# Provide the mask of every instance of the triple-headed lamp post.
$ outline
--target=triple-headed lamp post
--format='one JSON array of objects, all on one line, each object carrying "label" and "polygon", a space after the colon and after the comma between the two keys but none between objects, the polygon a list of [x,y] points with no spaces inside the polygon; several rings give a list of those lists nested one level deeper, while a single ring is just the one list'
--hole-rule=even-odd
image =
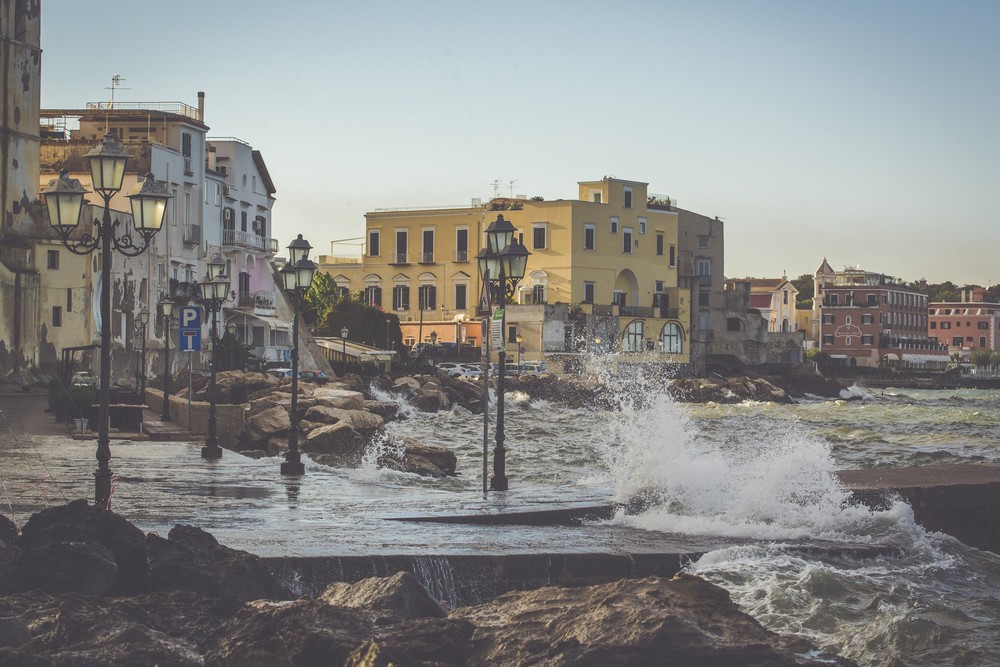
[{"label": "triple-headed lamp post", "polygon": [[170,353],[170,325],[173,312],[174,302],[168,297],[161,299],[159,305],[164,321],[164,364],[163,387],[163,402],[161,412],[161,421],[167,422],[171,420],[169,406],[171,378]]},{"label": "triple-headed lamp post", "polygon": [[304,466],[298,446],[298,407],[297,403],[298,391],[299,321],[300,304],[303,294],[310,289],[317,266],[308,257],[311,246],[300,233],[289,245],[289,261],[280,272],[284,290],[291,297],[293,305],[293,337],[291,353],[292,373],[289,440],[285,460],[280,467],[281,475],[298,476],[304,474]]},{"label": "triple-headed lamp post", "polygon": [[211,352],[209,389],[210,399],[209,405],[208,428],[205,447],[202,448],[202,457],[208,459],[218,459],[222,457],[222,451],[217,434],[217,417],[216,413],[217,397],[216,375],[217,367],[217,349],[219,341],[217,322],[219,313],[225,303],[235,300],[235,292],[230,290],[230,279],[225,273],[226,264],[217,253],[207,264],[208,270],[206,277],[200,284],[202,301],[211,314]]},{"label": "triple-headed lamp post", "polygon": [[[169,195],[165,184],[157,183],[150,173],[129,193],[135,239],[120,219],[112,220],[110,201],[122,189],[128,156],[127,150],[108,132],[100,145],[88,152],[93,190],[103,198],[103,216],[91,221],[93,228],[74,234],[80,222],[86,190],[78,180],[70,178],[64,169],[58,178],[50,181],[43,192],[51,224],[68,250],[80,256],[100,250],[101,264],[100,325],[100,355],[99,407],[95,481],[95,507],[110,509],[111,482],[109,422],[111,354],[111,308],[112,252],[116,251],[128,257],[138,256],[147,250],[155,233],[161,228]],[[121,226],[120,236],[115,232]]]},{"label": "triple-headed lamp post", "polygon": [[[490,482],[490,489],[497,491],[508,490],[508,482],[505,472],[504,402],[506,355],[504,335],[504,305],[514,296],[517,284],[525,275],[528,257],[530,253],[520,241],[514,237],[515,227],[499,214],[497,219],[486,229],[487,247],[481,250],[477,258],[484,285],[485,301],[489,308],[496,303],[499,307],[501,337],[498,343],[497,411],[493,471],[493,476]],[[484,434],[486,428],[484,416]]]}]

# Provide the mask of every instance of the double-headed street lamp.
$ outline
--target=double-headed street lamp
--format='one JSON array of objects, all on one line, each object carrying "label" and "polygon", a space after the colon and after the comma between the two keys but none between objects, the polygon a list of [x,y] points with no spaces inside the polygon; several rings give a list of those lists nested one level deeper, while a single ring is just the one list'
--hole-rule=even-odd
[{"label": "double-headed street lamp", "polygon": [[218,441],[216,408],[217,400],[216,372],[217,368],[217,349],[219,340],[217,323],[218,315],[224,304],[235,300],[236,296],[235,291],[230,291],[230,279],[225,273],[226,264],[217,253],[207,264],[208,270],[206,277],[200,284],[202,302],[211,315],[211,353],[209,390],[210,396],[208,424],[208,430],[205,447],[202,448],[202,457],[208,459],[218,459],[222,457],[222,449]]},{"label": "double-headed street lamp", "polygon": [[305,473],[298,445],[298,420],[297,416],[299,331],[299,313],[301,300],[304,293],[310,289],[315,273],[317,265],[307,258],[312,246],[300,234],[288,245],[289,261],[280,272],[283,283],[282,287],[293,300],[293,337],[291,355],[292,373],[289,440],[284,462],[280,466],[281,475],[299,476]]},{"label": "double-headed street lamp", "polygon": [[145,402],[144,394],[145,390],[145,344],[149,313],[146,309],[142,309],[137,315],[134,324],[135,336],[140,337],[140,348],[137,352],[136,381],[136,389],[139,395],[141,404]]},{"label": "double-headed street lamp", "polygon": [[[165,184],[157,183],[150,173],[129,194],[132,212],[132,224],[136,238],[124,228],[122,221],[112,219],[110,201],[122,188],[128,156],[127,150],[108,132],[100,145],[88,152],[93,190],[103,198],[103,217],[92,220],[93,229],[74,234],[81,220],[85,190],[79,180],[70,178],[64,169],[58,178],[50,181],[43,193],[51,224],[70,253],[82,255],[100,250],[101,271],[100,318],[101,323],[99,401],[97,452],[98,467],[95,473],[95,506],[110,509],[111,483],[109,422],[111,353],[111,308],[112,252],[116,251],[128,257],[138,256],[147,250],[154,235],[161,228],[169,195]],[[120,236],[115,232],[122,225]]]},{"label": "double-headed street lamp", "polygon": [[167,422],[171,420],[169,406],[171,378],[170,365],[170,325],[173,312],[174,302],[168,297],[162,299],[159,303],[160,310],[164,319],[164,364],[163,387],[163,403],[161,411],[161,421]]},{"label": "double-headed street lamp", "polygon": [[[505,473],[504,416],[504,403],[506,354],[504,336],[504,304],[514,296],[517,284],[525,275],[527,260],[530,253],[520,241],[514,237],[515,227],[499,214],[497,219],[486,229],[487,247],[481,250],[477,258],[480,271],[482,275],[486,305],[491,309],[494,304],[499,305],[500,337],[498,344],[497,410],[493,473],[489,489],[499,491],[508,490],[508,481]],[[487,417],[484,410],[484,466],[485,470]],[[484,470],[484,494],[485,490],[485,474]]]}]

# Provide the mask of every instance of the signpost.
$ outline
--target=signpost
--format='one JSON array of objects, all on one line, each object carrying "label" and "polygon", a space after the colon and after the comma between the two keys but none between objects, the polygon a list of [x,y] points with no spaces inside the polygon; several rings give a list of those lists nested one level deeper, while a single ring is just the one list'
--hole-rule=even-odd
[{"label": "signpost", "polygon": [[199,352],[201,348],[201,308],[188,306],[180,309],[178,325],[179,327],[179,336],[180,350],[188,352]]}]

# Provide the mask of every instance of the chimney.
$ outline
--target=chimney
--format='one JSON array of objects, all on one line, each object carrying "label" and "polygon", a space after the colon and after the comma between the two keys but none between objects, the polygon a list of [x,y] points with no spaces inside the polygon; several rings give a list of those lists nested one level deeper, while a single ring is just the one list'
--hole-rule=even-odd
[{"label": "chimney", "polygon": [[197,93],[198,99],[198,120],[204,124],[204,110],[205,94],[202,90]]}]

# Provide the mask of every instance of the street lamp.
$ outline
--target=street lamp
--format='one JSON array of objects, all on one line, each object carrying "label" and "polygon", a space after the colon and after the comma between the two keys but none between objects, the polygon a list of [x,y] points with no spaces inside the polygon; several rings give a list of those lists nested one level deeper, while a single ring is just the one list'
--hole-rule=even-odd
[{"label": "street lamp", "polygon": [[[491,307],[495,301],[499,304],[500,335],[501,339],[498,345],[497,410],[493,473],[489,489],[500,491],[508,490],[508,482],[505,472],[504,404],[506,355],[505,343],[503,339],[504,325],[504,305],[515,293],[517,283],[524,277],[528,257],[530,253],[518,239],[514,237],[515,227],[501,215],[486,229],[487,245],[477,256],[480,270],[483,276],[486,304]],[[487,428],[487,419],[484,415],[484,439]]]},{"label": "street lamp", "polygon": [[170,298],[164,298],[159,303],[160,309],[164,319],[164,339],[165,343],[164,352],[163,400],[161,415],[161,421],[167,422],[171,420],[169,408],[170,386],[171,382],[170,361],[170,323],[173,311],[174,303]]},{"label": "street lamp", "polygon": [[315,263],[308,259],[308,253],[311,247],[301,234],[287,247],[293,260],[284,266],[280,272],[283,289],[291,296],[293,304],[293,345],[291,351],[292,375],[290,416],[291,426],[289,434],[288,449],[280,469],[282,475],[298,476],[304,474],[304,468],[298,446],[298,409],[297,404],[298,388],[299,312],[302,295],[310,289],[317,267]]},{"label": "street lamp", "polygon": [[146,402],[144,396],[145,388],[145,343],[149,314],[147,310],[143,309],[137,314],[134,325],[135,334],[141,338],[136,371],[136,388],[138,392],[142,403]]},{"label": "street lamp", "polygon": [[517,361],[518,361],[517,375],[519,379],[521,368],[521,358],[523,338],[520,334],[516,334],[516,343],[518,347],[517,353],[518,353]]},{"label": "street lamp", "polygon": [[431,365],[434,366],[436,365],[436,344],[438,337],[437,331],[432,331],[430,335],[431,345]]},{"label": "street lamp", "polygon": [[124,228],[120,236],[116,235],[116,228],[123,225],[122,220],[112,220],[110,201],[122,188],[128,155],[124,147],[108,132],[100,144],[85,155],[90,163],[92,186],[104,201],[102,218],[92,220],[93,230],[86,229],[80,234],[74,234],[81,220],[85,190],[79,180],[70,178],[65,170],[49,182],[44,193],[50,223],[67,249],[74,254],[85,255],[100,249],[101,265],[100,317],[101,321],[100,350],[99,409],[95,480],[95,507],[110,509],[111,481],[109,424],[111,348],[111,308],[112,252],[116,251],[128,257],[138,256],[147,250],[153,237],[162,225],[169,195],[165,184],[156,182],[151,174],[147,174],[128,196],[131,204],[133,229],[136,237]]},{"label": "street lamp", "polygon": [[349,333],[349,329],[345,326],[340,330],[342,341],[342,375],[346,376],[347,359],[346,354],[346,340]]},{"label": "street lamp", "polygon": [[208,263],[208,272],[205,280],[200,283],[202,302],[211,315],[211,325],[210,329],[211,343],[210,379],[209,387],[210,401],[209,406],[208,429],[205,447],[202,448],[202,457],[208,459],[218,459],[223,457],[217,434],[217,417],[216,413],[217,397],[217,388],[216,384],[218,335],[217,318],[224,304],[235,300],[235,291],[231,291],[229,278],[225,274],[225,264],[217,253]]},{"label": "street lamp", "polygon": [[236,370],[235,365],[236,332],[237,328],[235,322],[230,321],[225,327],[228,340],[228,345],[230,353],[230,361],[229,370]]},{"label": "street lamp", "polygon": [[385,343],[385,349],[388,350],[390,349],[390,329],[391,319],[386,318],[385,322],[386,326]]}]

